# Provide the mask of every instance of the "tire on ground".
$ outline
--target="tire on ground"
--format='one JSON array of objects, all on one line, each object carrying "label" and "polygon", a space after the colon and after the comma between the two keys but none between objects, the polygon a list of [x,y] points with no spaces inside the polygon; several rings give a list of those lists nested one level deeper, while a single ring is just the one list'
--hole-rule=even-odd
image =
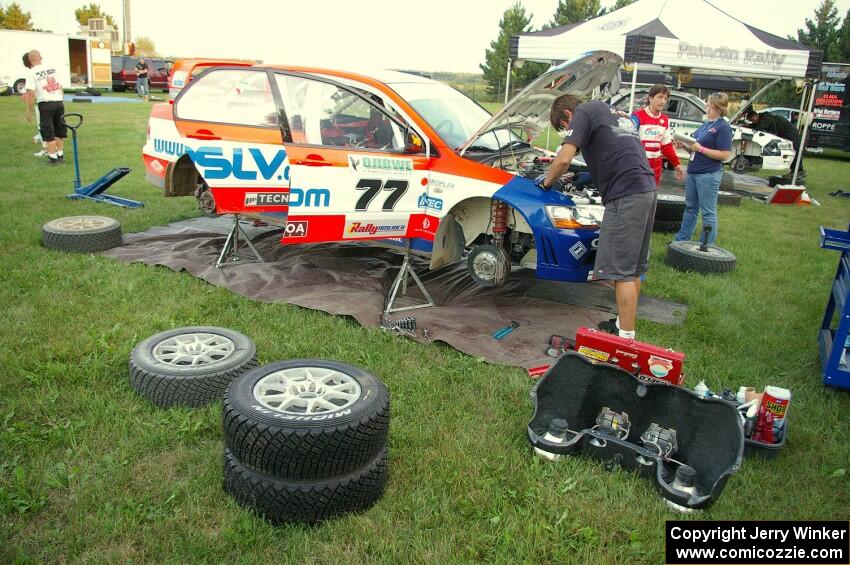
[{"label": "tire on ground", "polygon": [[240,506],[252,510],[274,524],[293,522],[316,523],[346,513],[368,509],[382,497],[388,477],[388,451],[385,447],[362,467],[344,475],[319,481],[292,481],[256,472],[240,462],[229,449],[224,449],[223,488]]},{"label": "tire on ground", "polygon": [[718,201],[717,201],[719,205],[734,206],[740,206],[742,198],[739,194],[722,190],[718,192]]},{"label": "tire on ground", "polygon": [[681,227],[681,219],[677,221],[658,220],[656,219],[653,225],[653,231],[663,233],[673,233],[678,232]]},{"label": "tire on ground", "polygon": [[735,179],[734,174],[729,171],[724,170],[721,177],[720,190],[729,191],[735,189]]},{"label": "tire on ground", "polygon": [[42,226],[42,244],[47,248],[70,252],[81,252],[85,253],[101,251],[122,245],[122,232],[120,224],[117,220],[108,217],[98,216],[72,216],[51,220]]},{"label": "tire on ground", "polygon": [[233,382],[226,392],[223,407],[224,445],[244,464],[262,473],[292,480],[313,480],[345,475],[369,462],[384,448],[388,436],[390,417],[390,402],[388,390],[378,378],[358,368],[334,361],[309,359],[276,362],[253,370]]},{"label": "tire on ground", "polygon": [[692,271],[706,274],[711,273],[722,273],[732,271],[736,266],[736,256],[729,251],[713,245],[707,245],[707,251],[700,251],[701,243],[693,241],[673,241],[668,245],[665,263],[681,271]]},{"label": "tire on ground", "polygon": [[199,326],[174,329],[156,334],[140,342],[131,353],[129,363],[130,382],[133,389],[159,407],[182,406],[199,406],[221,399],[228,385],[237,377],[257,366],[255,343],[250,338],[238,332],[223,328]]},{"label": "tire on ground", "polygon": [[680,195],[661,193],[657,197],[657,202],[655,216],[655,220],[670,221],[681,221],[685,208],[685,197]]}]

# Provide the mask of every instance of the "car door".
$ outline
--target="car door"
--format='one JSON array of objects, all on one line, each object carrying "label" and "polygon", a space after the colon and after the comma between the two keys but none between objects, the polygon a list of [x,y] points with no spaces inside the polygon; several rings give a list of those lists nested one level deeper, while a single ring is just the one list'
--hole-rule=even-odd
[{"label": "car door", "polygon": [[384,108],[379,100],[365,92],[325,77],[280,71],[274,77],[281,96],[289,134],[286,147],[291,163],[290,226],[285,242],[326,241],[395,238],[406,236],[411,225],[411,215],[420,213],[419,199],[429,181],[429,162],[424,151],[406,152],[406,125]]},{"label": "car door", "polygon": [[174,121],[182,144],[176,151],[188,154],[212,192],[218,213],[265,214],[273,221],[285,225],[288,211],[289,185],[289,158],[283,145],[284,132],[278,114],[277,96],[266,69],[222,67],[211,69],[194,80],[180,94],[174,102]]}]

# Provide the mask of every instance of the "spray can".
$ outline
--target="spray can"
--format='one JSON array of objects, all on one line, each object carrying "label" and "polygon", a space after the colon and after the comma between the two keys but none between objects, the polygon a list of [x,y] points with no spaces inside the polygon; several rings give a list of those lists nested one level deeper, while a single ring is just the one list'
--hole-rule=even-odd
[{"label": "spray can", "polygon": [[771,386],[765,387],[762,404],[767,411],[773,414],[774,422],[780,423],[785,419],[790,404],[791,396],[791,391],[785,388]]},{"label": "spray can", "polygon": [[[568,430],[567,420],[556,418],[550,421],[548,431],[543,435],[543,440],[556,444],[562,444],[566,443],[566,434]],[[552,460],[559,460],[561,455],[547,451],[543,448],[539,447],[533,447],[535,453],[543,459]]]},{"label": "spray can", "polygon": [[704,380],[700,380],[698,384],[694,388],[694,392],[701,397],[707,397],[711,395],[709,389],[705,383]]},{"label": "spray can", "polygon": [[[698,493],[695,482],[697,474],[693,467],[686,465],[681,465],[676,471],[673,483],[670,485],[672,489],[692,496]],[[683,506],[667,499],[664,500],[670,508],[682,513],[693,513],[694,509]]]}]

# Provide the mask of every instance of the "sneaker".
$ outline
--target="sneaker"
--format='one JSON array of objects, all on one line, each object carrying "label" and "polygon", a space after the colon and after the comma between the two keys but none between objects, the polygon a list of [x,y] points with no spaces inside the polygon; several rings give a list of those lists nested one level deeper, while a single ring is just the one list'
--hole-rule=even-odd
[{"label": "sneaker", "polygon": [[619,335],[619,331],[616,325],[616,318],[611,318],[613,319],[603,321],[597,324],[598,329],[604,332],[615,335]]},{"label": "sneaker", "polygon": [[39,157],[43,157],[48,155],[48,153],[44,150],[40,150],[40,151],[33,153],[33,156]]},{"label": "sneaker", "polygon": [[61,162],[59,158],[52,158],[48,156],[48,166],[56,166],[61,165],[62,161]]},{"label": "sneaker", "polygon": [[62,155],[58,155],[57,157],[60,162],[64,162],[64,154]]}]

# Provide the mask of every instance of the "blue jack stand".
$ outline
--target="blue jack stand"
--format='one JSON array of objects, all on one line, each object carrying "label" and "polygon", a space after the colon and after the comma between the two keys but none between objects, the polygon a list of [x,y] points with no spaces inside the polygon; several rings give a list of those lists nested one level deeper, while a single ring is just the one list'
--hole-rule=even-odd
[{"label": "blue jack stand", "polygon": [[[124,207],[133,208],[144,207],[144,202],[108,195],[104,192],[132,170],[128,167],[121,167],[113,169],[94,182],[85,186],[81,186],[80,171],[78,157],[77,130],[82,124],[84,117],[80,114],[71,113],[63,116],[62,121],[72,132],[75,171],[74,188],[74,193],[66,196],[72,199],[87,199],[111,204]],[[66,120],[72,117],[71,124]]]}]

